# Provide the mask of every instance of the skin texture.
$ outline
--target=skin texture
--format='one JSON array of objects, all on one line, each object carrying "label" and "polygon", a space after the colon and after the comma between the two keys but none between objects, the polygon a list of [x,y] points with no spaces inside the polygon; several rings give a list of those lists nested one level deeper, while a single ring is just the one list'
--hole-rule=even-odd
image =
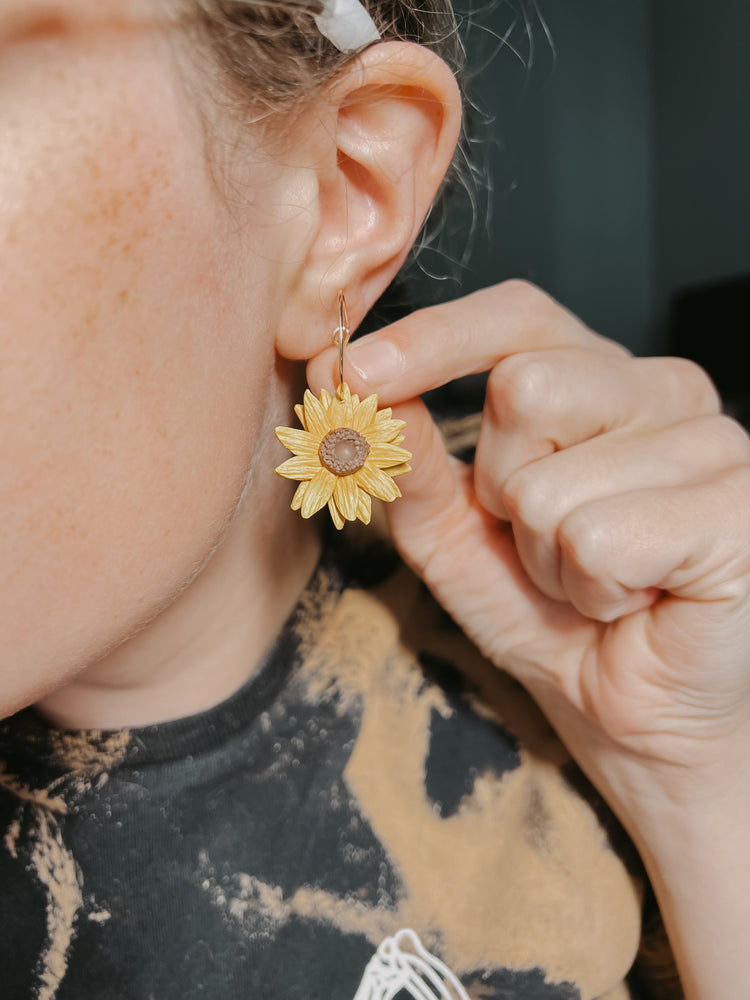
[{"label": "skin texture", "polygon": [[[139,2],[0,0],[0,711],[4,715],[32,702],[58,725],[111,727],[175,717],[216,703],[245,681],[285,617],[317,557],[316,531],[287,510],[288,487],[271,474],[282,455],[268,443],[301,391],[299,362],[309,360],[312,389],[333,381],[330,336],[338,288],[344,288],[355,326],[401,265],[450,160],[459,125],[458,95],[450,73],[436,58],[411,45],[378,44],[344,71],[271,156],[257,130],[214,121],[220,144],[208,142],[200,83],[156,0]],[[417,314],[351,348],[349,377],[353,391],[376,391],[410,423],[406,446],[419,458],[389,516],[396,544],[482,650],[525,682],[630,831],[650,868],[690,998],[736,1000],[746,997],[750,802],[749,446],[744,432],[722,416],[706,376],[683,362],[632,360],[529,285],[511,282],[447,307]],[[450,461],[418,394],[468,371],[492,372],[475,468]]]},{"label": "skin texture", "polygon": [[[97,659],[173,600],[206,561],[232,517],[256,447],[246,428],[260,426],[267,403],[263,371],[273,366],[274,299],[259,292],[276,286],[278,269],[270,258],[285,245],[284,227],[266,234],[266,256],[251,254],[252,266],[237,267],[258,235],[259,221],[249,221],[241,239],[207,171],[200,123],[190,106],[166,43],[137,4],[126,23],[114,18],[115,4],[101,4],[97,12],[75,3],[55,19],[34,10],[6,36],[0,68],[2,185],[0,239],[1,496],[3,519],[0,585],[3,634],[3,697],[11,708]],[[257,345],[255,359],[245,350],[248,337]]]},{"label": "skin texture", "polygon": [[395,274],[414,240],[452,155],[461,118],[456,83],[441,61],[417,47],[394,43],[377,46],[331,84],[330,93],[284,132],[283,150],[256,126],[240,130],[208,93],[209,83],[189,58],[180,31],[157,0],[130,5],[81,1],[52,4],[2,1],[0,23],[0,300],[0,599],[3,660],[0,669],[0,714],[33,702],[60,726],[113,727],[176,717],[216,704],[243,683],[272,641],[314,566],[319,546],[316,527],[288,511],[288,487],[272,474],[281,450],[271,429],[288,422],[303,372],[280,356],[304,359],[329,344],[338,288],[351,286],[350,310],[361,317]]}]

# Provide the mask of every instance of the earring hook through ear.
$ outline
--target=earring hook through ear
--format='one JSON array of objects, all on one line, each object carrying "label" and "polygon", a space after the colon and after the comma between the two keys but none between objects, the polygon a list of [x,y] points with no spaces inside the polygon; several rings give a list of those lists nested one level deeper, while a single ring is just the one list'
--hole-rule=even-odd
[{"label": "earring hook through ear", "polygon": [[344,381],[344,351],[349,342],[351,335],[349,324],[348,314],[343,290],[338,290],[338,325],[333,335],[334,343],[339,347],[339,385],[337,391],[338,398],[342,397]]}]

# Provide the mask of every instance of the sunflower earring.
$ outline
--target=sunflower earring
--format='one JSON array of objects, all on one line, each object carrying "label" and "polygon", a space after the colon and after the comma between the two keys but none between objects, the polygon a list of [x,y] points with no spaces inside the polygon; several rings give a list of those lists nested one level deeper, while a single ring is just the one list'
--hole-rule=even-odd
[{"label": "sunflower earring", "polygon": [[300,481],[290,506],[294,510],[299,510],[303,518],[309,518],[327,504],[336,529],[342,529],[345,521],[358,519],[367,525],[371,517],[371,496],[387,502],[402,496],[392,478],[411,470],[408,464],[411,454],[399,446],[403,439],[404,421],[392,419],[392,409],[377,410],[377,395],[373,394],[360,401],[344,380],[344,353],[350,337],[347,312],[343,291],[338,292],[338,325],[332,337],[339,350],[339,386],[333,397],[324,389],[318,398],[306,389],[303,404],[294,407],[303,429],[280,427],[275,428],[276,437],[295,455],[274,470],[281,477]]}]

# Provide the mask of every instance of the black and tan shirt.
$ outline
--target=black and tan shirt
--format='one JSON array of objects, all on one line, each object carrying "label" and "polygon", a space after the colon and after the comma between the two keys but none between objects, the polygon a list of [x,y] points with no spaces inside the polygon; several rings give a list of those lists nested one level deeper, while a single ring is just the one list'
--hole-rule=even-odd
[{"label": "black and tan shirt", "polygon": [[[49,729],[29,710],[0,724],[0,997],[4,1000],[501,1000],[574,1000],[672,997],[666,978],[652,990],[636,959],[643,940],[644,883],[639,864],[618,829],[521,687],[485,662],[381,542],[360,550],[341,544],[328,550],[277,642],[246,686],[226,702],[195,717],[125,732],[66,732]],[[660,970],[658,955],[643,968]]]}]

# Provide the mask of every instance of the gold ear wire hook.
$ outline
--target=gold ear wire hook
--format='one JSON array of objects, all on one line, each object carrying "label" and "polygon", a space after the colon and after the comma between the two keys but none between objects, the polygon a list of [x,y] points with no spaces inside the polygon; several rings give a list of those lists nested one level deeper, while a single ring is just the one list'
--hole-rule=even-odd
[{"label": "gold ear wire hook", "polygon": [[333,335],[334,343],[338,345],[339,351],[339,385],[337,391],[338,398],[341,398],[343,392],[344,374],[344,352],[351,335],[349,324],[348,315],[343,290],[339,290],[338,295],[338,311],[339,315],[338,326]]}]

